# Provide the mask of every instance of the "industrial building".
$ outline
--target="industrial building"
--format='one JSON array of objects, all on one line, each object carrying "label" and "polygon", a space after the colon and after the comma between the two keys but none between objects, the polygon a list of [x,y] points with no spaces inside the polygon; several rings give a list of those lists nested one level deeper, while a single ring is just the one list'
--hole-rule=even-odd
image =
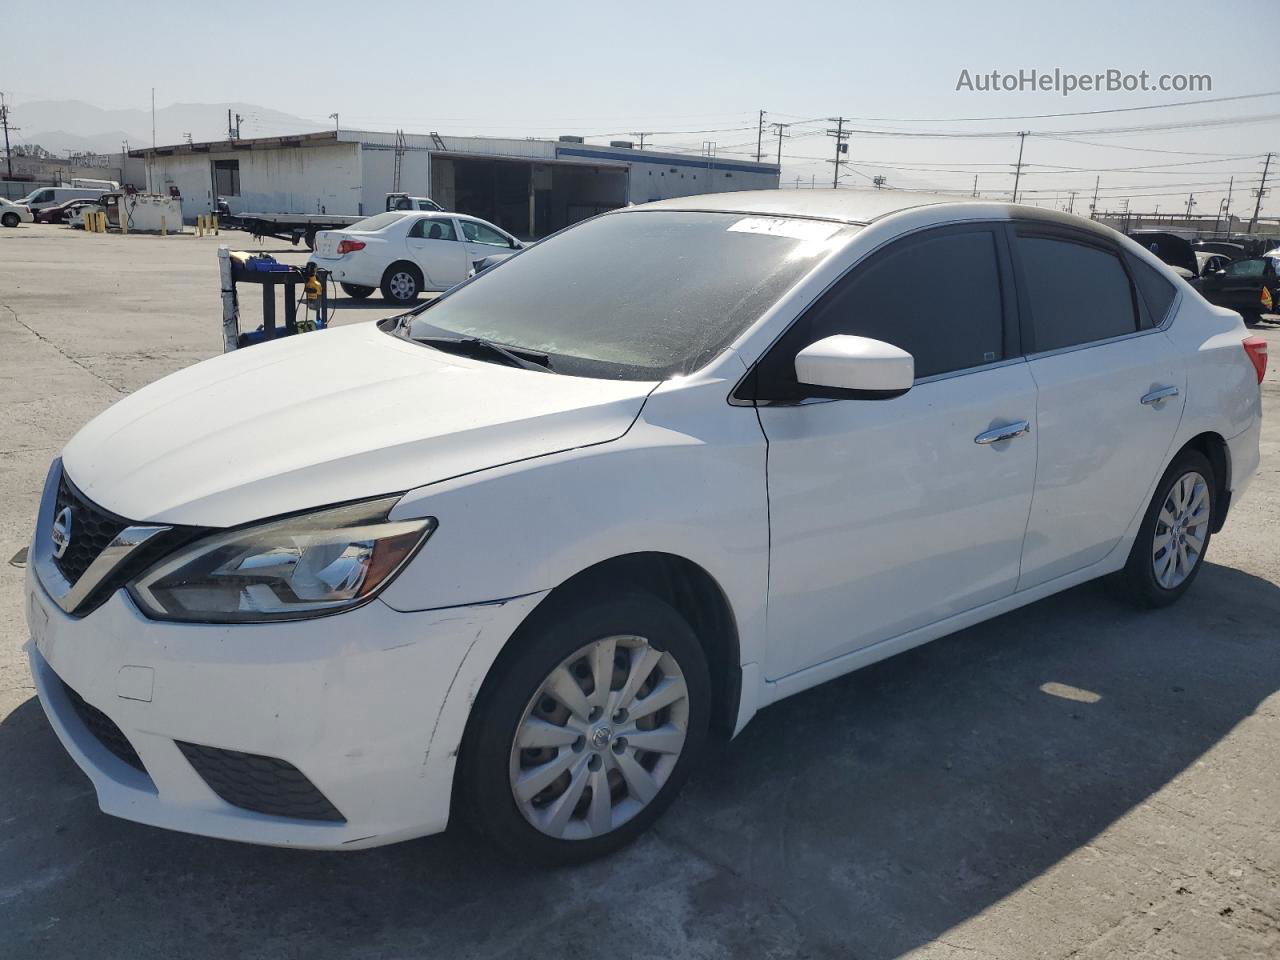
[{"label": "industrial building", "polygon": [[339,130],[298,135],[182,144],[132,151],[131,156],[145,160],[148,190],[165,193],[175,186],[181,192],[185,219],[214,211],[217,198],[224,198],[232,212],[365,215],[383,210],[388,191],[431,197],[447,209],[482,217],[517,235],[537,238],[606,210],[675,196],[778,187],[780,170],[776,164],[638,149],[624,140],[600,147],[573,136],[552,140],[425,135]]}]

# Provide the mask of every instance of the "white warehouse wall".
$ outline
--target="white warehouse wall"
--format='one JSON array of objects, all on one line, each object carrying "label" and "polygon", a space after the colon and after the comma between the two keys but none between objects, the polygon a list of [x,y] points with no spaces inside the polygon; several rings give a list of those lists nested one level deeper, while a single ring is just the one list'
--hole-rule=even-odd
[{"label": "white warehouse wall", "polygon": [[156,157],[152,169],[152,185],[157,192],[167,192],[169,184],[177,185],[182,193],[184,219],[191,221],[198,215],[213,212],[213,161],[231,159],[239,161],[240,195],[226,198],[233,213],[255,212],[278,213],[324,213],[338,215],[359,215],[362,198],[361,152],[357,143],[338,143],[321,146],[291,146],[176,154]]},{"label": "white warehouse wall", "polygon": [[[363,179],[362,200],[364,214],[370,215],[384,210],[386,194],[393,191],[395,150],[393,146],[366,143],[361,145],[361,159]],[[408,147],[402,156],[401,175],[399,190],[412,196],[432,197],[430,178],[430,154],[424,147]]]}]

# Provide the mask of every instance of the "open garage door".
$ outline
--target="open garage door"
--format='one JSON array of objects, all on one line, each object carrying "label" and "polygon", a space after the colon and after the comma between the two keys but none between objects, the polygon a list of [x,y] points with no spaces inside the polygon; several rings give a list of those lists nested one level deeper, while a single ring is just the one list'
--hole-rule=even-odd
[{"label": "open garage door", "polygon": [[624,165],[592,165],[573,162],[520,160],[433,153],[431,178],[433,198],[449,209],[485,219],[522,238],[541,238],[570,224],[627,204],[628,167]]}]

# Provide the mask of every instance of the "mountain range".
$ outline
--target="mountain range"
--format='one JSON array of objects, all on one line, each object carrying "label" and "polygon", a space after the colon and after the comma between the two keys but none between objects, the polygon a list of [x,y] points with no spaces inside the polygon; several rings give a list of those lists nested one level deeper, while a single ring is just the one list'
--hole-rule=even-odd
[{"label": "mountain range", "polygon": [[[78,100],[21,101],[10,106],[10,121],[21,129],[10,137],[14,144],[37,144],[55,153],[68,151],[110,153],[119,152],[126,140],[132,149],[152,144],[152,113],[145,109],[106,109]],[[240,133],[245,137],[300,133],[324,129],[325,124],[250,103],[176,103],[155,110],[155,143],[161,145],[181,143],[189,133],[195,142],[225,139],[228,133],[228,110],[241,116]]]}]

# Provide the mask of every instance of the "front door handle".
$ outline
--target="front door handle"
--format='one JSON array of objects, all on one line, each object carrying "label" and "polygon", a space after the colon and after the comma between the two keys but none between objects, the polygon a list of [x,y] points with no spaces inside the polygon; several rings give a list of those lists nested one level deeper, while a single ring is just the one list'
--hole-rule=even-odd
[{"label": "front door handle", "polygon": [[1143,396],[1140,401],[1142,405],[1152,405],[1179,395],[1179,389],[1175,386],[1167,386],[1154,389]]},{"label": "front door handle", "polygon": [[981,445],[987,445],[1015,438],[1029,433],[1031,429],[1030,422],[1023,420],[990,429],[973,438],[975,443]]}]

